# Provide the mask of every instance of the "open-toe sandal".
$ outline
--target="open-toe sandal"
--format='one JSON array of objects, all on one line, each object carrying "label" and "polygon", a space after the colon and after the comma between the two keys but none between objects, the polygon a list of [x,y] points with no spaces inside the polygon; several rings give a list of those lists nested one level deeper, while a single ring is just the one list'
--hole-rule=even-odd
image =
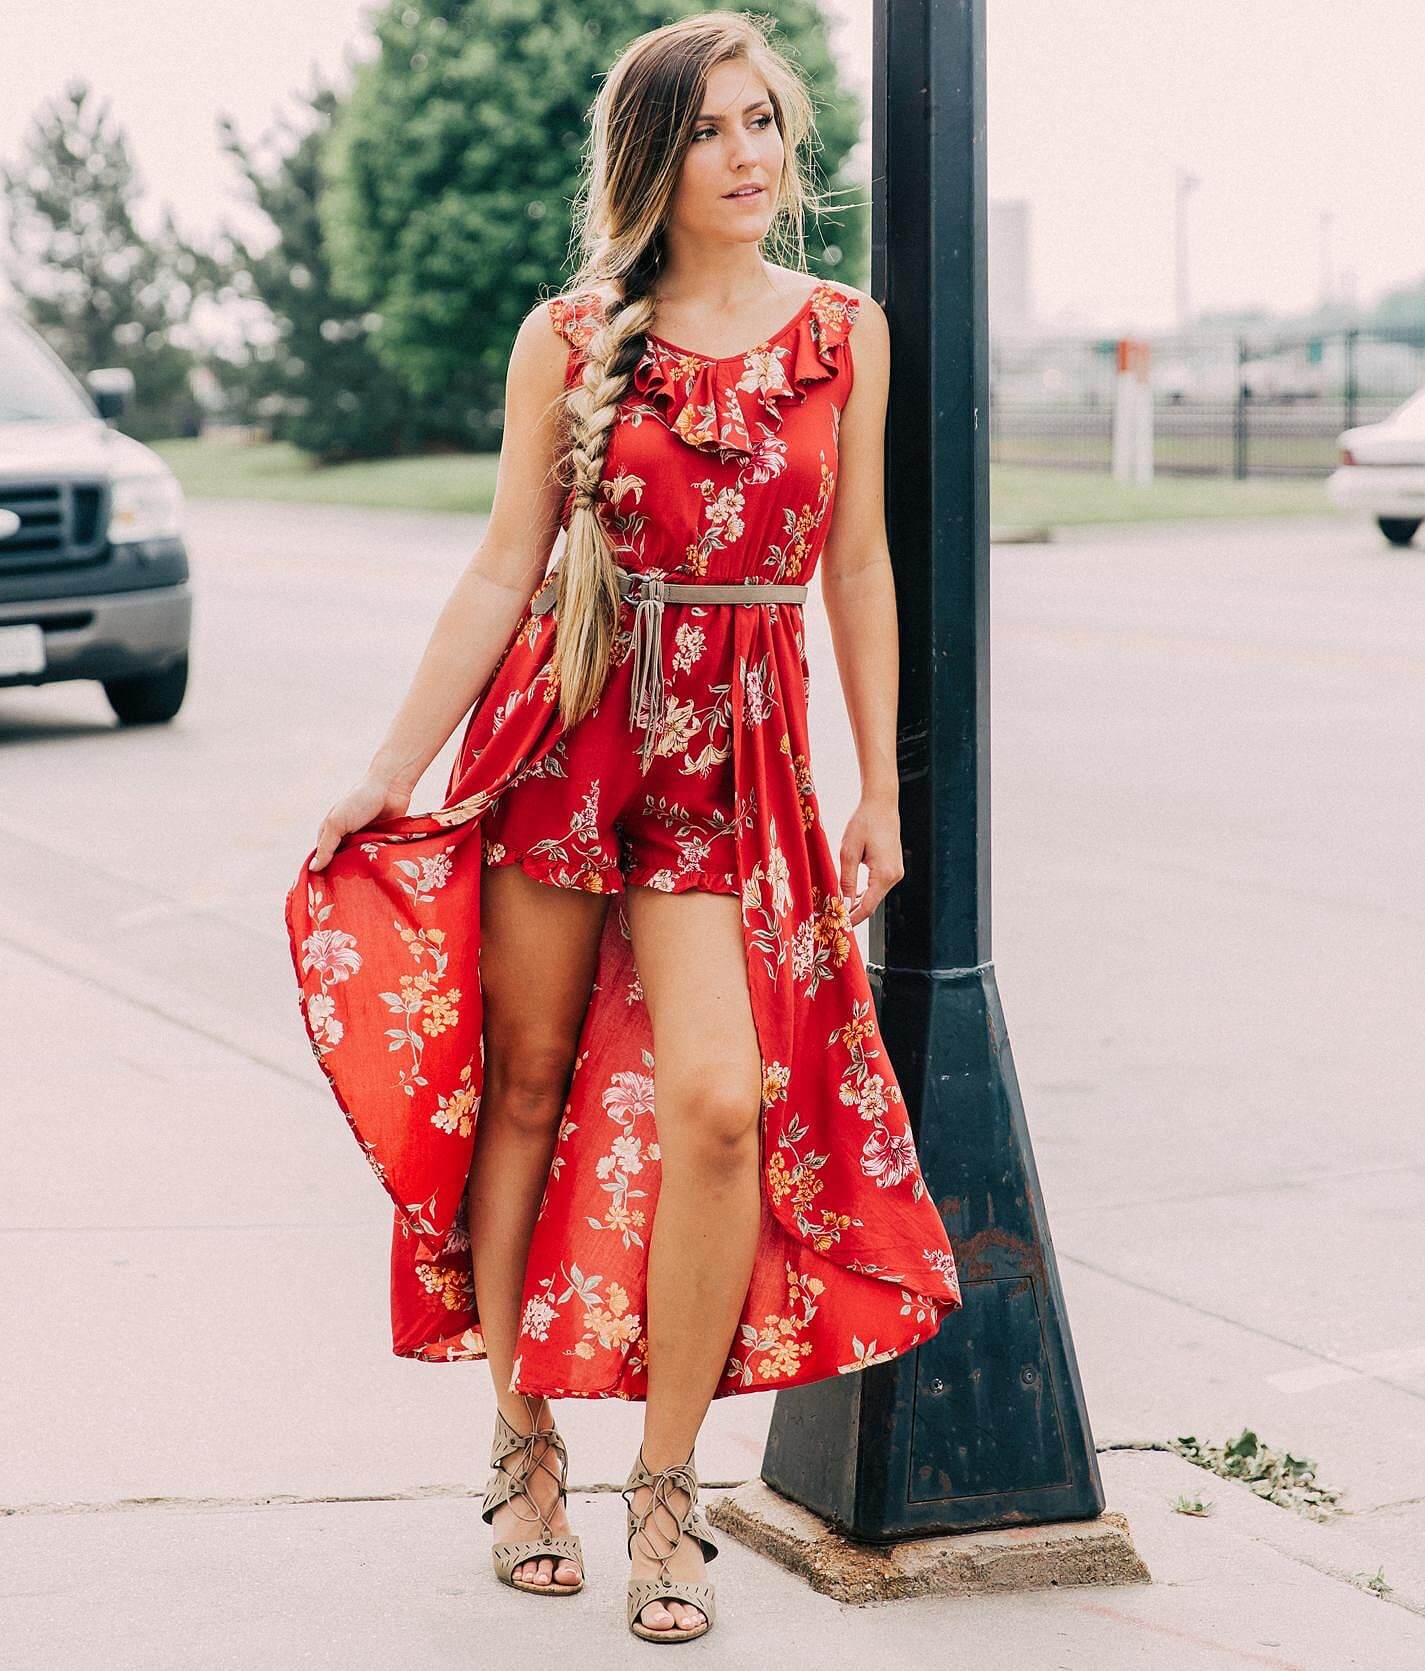
[{"label": "open-toe sandal", "polygon": [[[698,1504],[698,1480],[691,1452],[686,1462],[673,1464],[655,1472],[648,1469],[641,1448],[622,1492],[627,1508],[627,1549],[631,1558],[634,1538],[641,1535],[645,1549],[660,1561],[661,1572],[653,1578],[629,1578],[627,1593],[627,1618],[631,1632],[648,1641],[687,1641],[707,1633],[715,1620],[715,1588],[709,1580],[694,1581],[673,1577],[666,1566],[685,1534],[694,1537],[702,1546],[705,1561],[711,1561],[719,1552],[717,1537]],[[701,1609],[706,1622],[690,1628],[675,1625],[662,1629],[643,1624],[638,1617],[640,1610],[654,1600],[679,1600]],[[677,1533],[667,1551],[660,1553],[648,1537],[647,1524],[660,1506],[676,1521]],[[634,1491],[651,1487],[649,1502],[642,1512],[636,1515],[631,1504]],[[681,1513],[673,1507],[668,1496],[676,1489],[687,1493],[688,1503]],[[654,1521],[655,1528],[663,1534],[663,1527]]]},{"label": "open-toe sandal", "polygon": [[[556,1535],[530,1492],[527,1478],[535,1466],[555,1474],[548,1464],[547,1450],[553,1450],[558,1459],[559,1502],[567,1501],[567,1449],[555,1425],[536,1430],[531,1409],[531,1433],[517,1432],[497,1408],[495,1434],[491,1455],[492,1476],[483,1500],[482,1518],[490,1523],[501,1504],[509,1502],[518,1518],[541,1525],[540,1537],[499,1541],[490,1546],[496,1577],[513,1588],[538,1595],[574,1595],[583,1588],[584,1563],[579,1536],[571,1534]],[[532,1582],[515,1572],[521,1563],[541,1557],[550,1557],[556,1567],[562,1557],[578,1564],[581,1578],[578,1584],[565,1584],[551,1576],[547,1583]],[[518,1462],[509,1470],[499,1465],[512,1451],[522,1453]],[[519,1506],[521,1499],[534,1513],[522,1513]],[[540,1446],[547,1446],[546,1454],[535,1458]],[[523,1394],[528,1409],[531,1395]]]}]

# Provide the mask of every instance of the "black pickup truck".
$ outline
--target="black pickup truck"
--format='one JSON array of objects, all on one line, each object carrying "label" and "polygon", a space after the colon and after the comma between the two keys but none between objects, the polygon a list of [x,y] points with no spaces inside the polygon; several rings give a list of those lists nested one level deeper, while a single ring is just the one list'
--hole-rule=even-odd
[{"label": "black pickup truck", "polygon": [[0,310],[0,687],[77,679],[99,680],[120,723],[168,722],[182,705],[188,677],[191,605],[188,559],[181,529],[184,499],[174,474],[151,449],[112,428],[108,421],[122,410],[128,373],[95,371],[85,388],[27,325]]}]

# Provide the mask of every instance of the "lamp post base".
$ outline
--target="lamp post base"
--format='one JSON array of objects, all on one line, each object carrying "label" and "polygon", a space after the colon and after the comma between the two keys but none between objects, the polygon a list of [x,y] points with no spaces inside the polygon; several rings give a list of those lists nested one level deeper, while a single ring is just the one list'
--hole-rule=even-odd
[{"label": "lamp post base", "polygon": [[1151,1582],[1151,1575],[1134,1548],[1126,1516],[1108,1509],[1093,1518],[913,1538],[894,1543],[866,1543],[848,1538],[807,1509],[771,1489],[760,1477],[709,1501],[708,1516],[715,1527],[805,1579],[812,1588],[839,1601],[860,1604],[931,1595],[974,1595],[1079,1585],[1109,1585]]}]

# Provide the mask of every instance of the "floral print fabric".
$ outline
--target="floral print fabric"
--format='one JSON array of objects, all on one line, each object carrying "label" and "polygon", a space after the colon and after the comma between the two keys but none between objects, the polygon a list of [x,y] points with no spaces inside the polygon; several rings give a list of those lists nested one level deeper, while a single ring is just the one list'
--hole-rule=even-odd
[{"label": "floral print fabric", "polygon": [[627,626],[632,606],[621,611],[609,678],[596,706],[541,762],[504,793],[485,818],[484,858],[491,866],[518,863],[537,879],[590,892],[616,893],[631,883],[671,892],[694,888],[731,894],[742,891],[736,856],[735,774],[730,745],[730,686],[707,678],[708,660],[721,640],[723,606],[690,606],[665,622],[662,722],[655,730],[648,771],[641,770],[644,730],[630,724],[633,636]]},{"label": "floral print fabric", "polygon": [[[485,1069],[479,959],[481,862],[520,862],[549,883],[610,893],[595,979],[526,1270],[512,1388],[546,1396],[646,1398],[646,1259],[660,1182],[654,1045],[619,891],[626,878],[608,847],[518,853],[498,837],[518,786],[539,787],[543,834],[574,833],[605,754],[637,747],[627,716],[631,602],[622,600],[608,684],[597,708],[569,732],[561,726],[551,660],[557,617],[526,612],[473,706],[440,809],[383,820],[348,836],[322,872],[302,867],[285,900],[303,1026],[334,1095],[394,1208],[389,1288],[395,1353],[427,1362],[483,1357],[463,1210]],[[725,812],[713,867],[737,892],[761,1063],[761,1225],[753,1275],[715,1396],[792,1386],[895,1357],[923,1342],[962,1303],[954,1256],[919,1169],[902,1094],[885,1050],[815,794],[806,721],[809,680],[799,605],[700,606],[668,602],[663,625],[667,706],[658,738],[659,794],[683,778],[688,809]],[[854,377],[849,337],[859,298],[822,281],[780,333],[742,355],[711,360],[650,336],[609,438],[599,511],[620,564],[681,579],[810,581],[835,501],[838,423]],[[551,318],[569,343],[568,381],[575,381],[602,305],[593,291],[552,299]],[[643,877],[654,887],[701,886],[697,816],[683,833],[673,814],[664,862]]]}]

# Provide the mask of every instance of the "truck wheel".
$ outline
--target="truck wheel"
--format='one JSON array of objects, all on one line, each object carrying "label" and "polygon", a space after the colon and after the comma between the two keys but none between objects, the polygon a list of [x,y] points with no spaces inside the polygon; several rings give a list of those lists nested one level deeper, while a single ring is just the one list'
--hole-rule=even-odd
[{"label": "truck wheel", "polygon": [[1380,517],[1377,522],[1382,533],[1391,544],[1399,546],[1406,546],[1410,545],[1416,532],[1420,526],[1420,519],[1411,519]]},{"label": "truck wheel", "polygon": [[102,682],[105,694],[119,721],[126,725],[163,723],[169,721],[178,713],[184,698],[188,675],[188,657],[186,653],[159,673],[118,678]]}]

